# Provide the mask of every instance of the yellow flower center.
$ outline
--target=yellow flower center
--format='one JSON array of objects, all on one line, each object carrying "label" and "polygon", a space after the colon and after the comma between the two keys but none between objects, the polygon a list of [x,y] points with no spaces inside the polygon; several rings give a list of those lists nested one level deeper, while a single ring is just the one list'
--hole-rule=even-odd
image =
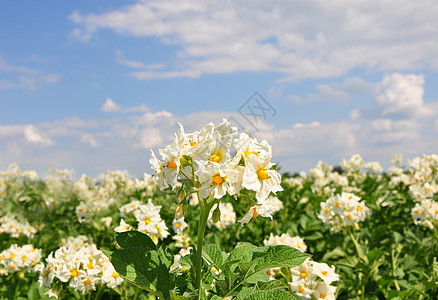
[{"label": "yellow flower center", "polygon": [[27,259],[27,257],[25,256],[24,257],[23,255],[22,260],[24,263]]},{"label": "yellow flower center", "polygon": [[308,274],[305,272],[301,272],[300,277],[302,278],[306,278]]},{"label": "yellow flower center", "polygon": [[320,296],[321,299],[326,299],[326,294],[321,293]]},{"label": "yellow flower center", "polygon": [[349,215],[346,217],[350,220],[353,218],[351,217],[353,216]]},{"label": "yellow flower center", "polygon": [[177,166],[174,160],[170,161],[167,163],[167,168],[173,168],[173,169],[177,168]]},{"label": "yellow flower center", "polygon": [[94,267],[93,262],[89,262],[87,265],[88,270],[89,269],[93,269]]},{"label": "yellow flower center", "polygon": [[361,211],[363,209],[359,206],[357,206],[357,211]]},{"label": "yellow flower center", "polygon": [[117,278],[120,277],[119,274],[114,271],[113,270],[112,276],[113,278]]},{"label": "yellow flower center", "polygon": [[13,259],[15,256],[12,252],[9,257],[9,259]]},{"label": "yellow flower center", "polygon": [[198,144],[197,142],[192,141],[191,143],[190,141],[190,146],[192,146],[192,147]]},{"label": "yellow flower center", "polygon": [[71,272],[71,276],[74,277],[78,276],[79,274],[77,269],[72,269]]},{"label": "yellow flower center", "polygon": [[178,222],[175,226],[176,228],[180,228],[181,226],[180,222],[179,224]]},{"label": "yellow flower center", "polygon": [[299,292],[302,293],[304,292],[304,289],[300,284],[299,288]]},{"label": "yellow flower center", "polygon": [[88,286],[89,285],[91,284],[91,280],[90,279],[86,279],[84,282],[84,284]]},{"label": "yellow flower center", "polygon": [[427,194],[431,191],[429,189],[425,189],[425,193]]},{"label": "yellow flower center", "polygon": [[327,276],[328,272],[326,271],[321,271],[321,273],[323,276]]},{"label": "yellow flower center", "polygon": [[221,176],[217,175],[213,178],[212,184],[215,186],[219,185],[223,182],[223,178]]},{"label": "yellow flower center", "polygon": [[257,174],[260,179],[265,180],[269,178],[268,172],[266,170],[262,169],[261,169],[259,170],[258,170]]},{"label": "yellow flower center", "polygon": [[217,163],[220,163],[222,159],[222,158],[220,154],[213,154],[212,156],[211,154],[210,161]]},{"label": "yellow flower center", "polygon": [[253,209],[253,218],[256,218],[258,215],[258,213],[255,206]]},{"label": "yellow flower center", "polygon": [[5,260],[5,256],[3,254],[0,258],[0,260],[3,260],[1,261]]},{"label": "yellow flower center", "polygon": [[325,210],[326,215],[327,214],[331,211],[327,208]]},{"label": "yellow flower center", "polygon": [[338,202],[334,205],[339,208],[341,205],[341,204],[342,203]]},{"label": "yellow flower center", "polygon": [[149,218],[145,218],[144,221],[146,224],[150,224],[151,223],[151,219]]}]

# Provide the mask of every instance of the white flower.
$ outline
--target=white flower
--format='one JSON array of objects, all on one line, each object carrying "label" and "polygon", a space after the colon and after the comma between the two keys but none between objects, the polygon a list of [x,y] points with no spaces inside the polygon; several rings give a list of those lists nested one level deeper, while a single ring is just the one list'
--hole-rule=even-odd
[{"label": "white flower", "polygon": [[127,224],[122,218],[120,221],[120,225],[118,227],[114,228],[114,231],[117,232],[122,232],[129,231],[133,229],[131,225]]},{"label": "white flower", "polygon": [[258,204],[254,206],[250,207],[250,208],[243,218],[239,221],[242,225],[242,226],[247,223],[253,218],[260,216],[264,217],[268,217],[272,220],[273,218],[271,214],[275,209],[274,207],[261,203],[263,204]]},{"label": "white flower", "polygon": [[333,281],[338,281],[339,279],[339,275],[335,273],[335,268],[334,266],[330,267],[325,263],[323,263],[313,262],[313,270],[314,274],[323,280],[326,285],[330,285]]},{"label": "white flower", "polygon": [[201,164],[198,171],[196,173],[202,186],[199,189],[199,194],[201,198],[207,198],[214,192],[214,199],[219,199],[223,197],[228,191],[228,194],[233,195],[240,191],[241,177],[241,169],[236,168],[237,163],[233,160],[232,162],[219,164],[220,163],[211,162],[205,165]]},{"label": "white flower", "polygon": [[250,190],[256,191],[256,198],[259,203],[263,201],[268,197],[271,192],[275,193],[284,189],[281,186],[281,175],[274,170],[269,169],[274,165],[270,161],[270,156],[266,156],[264,160],[260,159],[257,155],[253,154],[249,154],[245,162],[245,168],[243,176],[243,181],[242,186]]},{"label": "white flower", "polygon": [[174,219],[172,225],[173,223],[173,229],[176,234],[180,235],[188,225],[184,220],[184,217],[183,217],[178,220]]}]

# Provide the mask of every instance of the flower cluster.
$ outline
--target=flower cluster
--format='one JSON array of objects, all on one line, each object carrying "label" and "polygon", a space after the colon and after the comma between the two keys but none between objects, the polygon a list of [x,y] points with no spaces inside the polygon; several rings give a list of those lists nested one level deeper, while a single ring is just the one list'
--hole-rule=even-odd
[{"label": "flower cluster", "polygon": [[321,161],[319,161],[316,167],[309,171],[310,178],[313,178],[314,180],[311,187],[312,192],[319,194],[332,194],[336,188],[336,186],[344,187],[348,185],[349,181],[347,177],[343,175],[341,175],[337,172],[332,172],[333,167]]},{"label": "flower cluster", "polygon": [[428,199],[423,199],[420,203],[416,203],[415,207],[411,211],[412,218],[415,224],[425,226],[433,230],[438,224],[438,202]]},{"label": "flower cluster", "polygon": [[365,206],[364,202],[359,201],[361,198],[350,193],[343,192],[341,195],[337,194],[330,197],[323,203],[321,203],[321,209],[318,218],[322,220],[326,224],[331,226],[331,231],[338,232],[348,226],[354,226],[358,228],[358,221],[364,221],[370,213],[369,208]]},{"label": "flower cluster", "polygon": [[[220,124],[216,126],[212,123],[207,124],[199,131],[187,134],[181,124],[171,144],[158,151],[162,159],[158,159],[152,149],[150,162],[155,172],[154,176],[162,189],[169,186],[174,190],[178,185],[178,180],[188,180],[200,187],[196,190],[201,199],[220,199],[226,195],[238,196],[242,188],[254,191],[257,202],[252,204],[249,210],[251,216],[260,215],[266,217],[272,217],[264,206],[264,202],[271,192],[275,193],[284,189],[280,186],[281,175],[271,168],[275,165],[271,163],[272,153],[271,146],[265,141],[258,142],[254,137],[250,137],[248,133],[244,132],[236,139],[237,129],[231,126],[226,119]],[[182,217],[187,209],[186,198],[179,200],[180,205],[177,209],[177,218]],[[230,148],[234,144],[235,152],[232,157]],[[249,221],[250,218],[246,217],[243,223]]]},{"label": "flower cluster", "polygon": [[6,215],[1,218],[0,219],[0,234],[5,233],[10,234],[12,238],[17,238],[22,234],[26,236],[26,237],[30,239],[34,237],[35,233],[37,232],[36,228],[32,226],[26,221],[25,220],[21,222],[16,219],[18,219],[22,220],[23,218],[15,216],[12,216]]},{"label": "flower cluster", "polygon": [[290,268],[290,270],[292,277],[292,282],[288,283],[295,294],[303,299],[311,299],[312,295],[316,299],[323,299],[330,300],[335,298],[336,287],[331,285],[332,282],[339,280],[339,275],[335,273],[335,266],[330,267],[324,263],[320,263],[307,259],[304,263],[298,266]]},{"label": "flower cluster", "polygon": [[301,252],[305,252],[307,249],[307,247],[303,239],[298,236],[292,237],[288,234],[286,233],[282,234],[279,236],[275,236],[271,233],[269,238],[264,240],[264,244],[265,246],[272,245],[286,245],[294,248],[301,251]]},{"label": "flower cluster", "polygon": [[[136,200],[120,208],[124,214],[133,213],[138,223],[137,225],[138,231],[149,235],[154,242],[158,244],[158,239],[164,239],[169,235],[168,228],[163,220],[160,215],[161,206],[157,206],[152,203],[150,198],[146,204],[141,204]],[[121,232],[131,230],[131,226],[122,219],[119,226],[114,229],[117,232]]]},{"label": "flower cluster", "polygon": [[117,273],[108,259],[94,244],[89,244],[82,236],[79,239],[65,240],[66,244],[55,251],[50,253],[46,260],[46,266],[41,266],[39,279],[40,285],[51,288],[48,293],[49,296],[58,297],[60,291],[56,282],[60,281],[68,284],[73,288],[83,293],[96,289],[98,285],[105,284],[112,289],[122,283],[123,279]]},{"label": "flower cluster", "polygon": [[27,244],[20,247],[16,244],[13,244],[7,249],[1,252],[0,253],[0,275],[8,275],[9,273],[18,272],[16,271],[29,272],[36,271],[35,269],[37,265],[41,259],[41,249],[35,249],[32,244]]},{"label": "flower cluster", "polygon": [[[335,266],[330,267],[324,263],[320,263],[307,259],[302,265],[289,268],[292,282],[288,282],[295,294],[303,299],[311,299],[312,295],[316,299],[335,299],[334,295],[336,291],[336,287],[331,285],[332,282],[339,280],[339,275],[335,273]],[[265,245],[287,245],[295,248],[303,252],[307,251],[307,247],[303,239],[298,236],[292,237],[288,234],[283,234],[280,236],[275,236],[271,233],[269,239],[263,241]],[[272,269],[265,271],[272,281],[280,269]]]}]

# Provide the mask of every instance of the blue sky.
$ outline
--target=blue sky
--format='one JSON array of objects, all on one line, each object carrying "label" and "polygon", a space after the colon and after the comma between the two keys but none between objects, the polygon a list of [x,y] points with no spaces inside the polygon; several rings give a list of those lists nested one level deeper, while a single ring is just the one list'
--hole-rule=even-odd
[{"label": "blue sky", "polygon": [[[74,169],[78,175],[86,173],[94,176],[107,170],[125,169],[137,176],[150,171],[148,150],[164,147],[170,140],[179,121],[189,130],[195,130],[209,122],[219,123],[222,118],[231,118],[260,139],[267,139],[273,146],[274,160],[286,171],[309,170],[321,159],[333,165],[357,152],[368,161],[379,161],[386,167],[392,154],[401,152],[407,158],[425,153],[430,155],[438,146],[438,3],[434,1],[369,1],[363,2],[327,1],[256,1],[220,2],[195,0],[187,1],[99,1],[2,2],[0,9],[0,169],[6,169],[12,162],[24,169],[34,169],[43,175],[48,168]],[[248,123],[237,110],[257,91],[276,112]]]}]

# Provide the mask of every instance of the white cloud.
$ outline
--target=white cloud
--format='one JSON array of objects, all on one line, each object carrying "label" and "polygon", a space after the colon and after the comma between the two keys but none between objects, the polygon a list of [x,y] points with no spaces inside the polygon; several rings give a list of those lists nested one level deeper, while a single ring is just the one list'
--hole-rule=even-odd
[{"label": "white cloud", "polygon": [[37,70],[26,67],[20,66],[14,66],[7,63],[4,58],[1,57],[1,54],[0,56],[0,71],[5,72],[15,72],[33,74],[37,74],[40,72]]},{"label": "white cloud", "polygon": [[[312,102],[327,101],[346,102],[352,99],[351,94],[358,93],[372,93],[375,88],[375,84],[368,82],[361,78],[355,77],[348,77],[342,83],[319,84],[314,87],[319,93],[310,93],[304,98],[300,96],[296,95],[288,95],[284,97],[293,102]],[[274,97],[278,97],[281,96],[283,92],[280,85],[276,84],[271,88],[270,94]]]},{"label": "white cloud", "polygon": [[91,146],[92,147],[98,147],[99,145],[99,143],[95,140],[91,134],[83,134],[81,138],[81,140],[82,142],[87,144]]},{"label": "white cloud", "polygon": [[0,80],[0,89],[10,89],[21,88],[30,90],[34,90],[44,85],[49,84],[54,84],[58,82],[61,78],[61,74],[45,74],[38,70],[22,66],[15,66],[8,63],[0,53],[0,72],[8,73],[10,79],[4,79]]},{"label": "white cloud", "polygon": [[25,140],[29,142],[29,143],[38,144],[42,146],[50,146],[54,144],[54,143],[50,138],[46,136],[42,133],[35,127],[32,125],[28,125],[24,127],[24,131],[23,132]]},{"label": "white cloud", "polygon": [[[339,76],[355,68],[365,67],[377,70],[409,70],[427,66],[438,69],[438,40],[434,37],[438,36],[438,2],[431,0],[416,2],[401,0],[396,4],[375,0],[346,2],[342,0],[328,1],[253,1],[225,2],[158,0],[150,1],[142,0],[137,3],[105,13],[80,14],[77,10],[69,16],[77,26],[70,35],[85,41],[90,40],[100,29],[110,29],[120,34],[141,37],[158,37],[163,44],[174,44],[180,47],[173,64],[164,66],[160,72],[134,72],[130,74],[140,79],[183,77],[195,77],[205,73],[226,73],[240,71],[270,71],[283,73],[285,80],[295,80],[301,78]],[[119,57],[118,61],[134,68],[149,68],[148,64]]]},{"label": "white cloud", "polygon": [[105,102],[101,108],[102,111],[107,112],[117,112],[122,110],[121,106],[115,103],[112,99],[108,98],[107,98]]},{"label": "white cloud", "polygon": [[150,112],[150,107],[149,109],[146,105],[142,104],[141,105],[132,107],[124,108],[120,105],[116,103],[111,99],[107,98],[104,104],[102,105],[101,110],[105,112],[118,112],[127,113]]},{"label": "white cloud", "polygon": [[424,75],[409,74],[405,75],[398,73],[393,73],[393,74],[385,76],[381,82],[377,85],[377,91],[376,102],[381,109],[383,115],[391,115],[414,116],[423,114],[427,114],[424,105],[423,97],[424,93]]},{"label": "white cloud", "polygon": [[438,149],[438,130],[433,130],[438,122],[435,118],[426,123],[427,118],[398,120],[383,118],[369,121],[364,119],[347,119],[334,122],[326,122],[314,121],[310,123],[297,123],[285,128],[279,128],[261,119],[256,129],[236,112],[204,111],[181,116],[176,116],[166,111],[148,111],[142,114],[123,114],[102,120],[83,120],[76,117],[44,123],[0,126],[0,158],[0,169],[14,161],[24,168],[36,168],[40,172],[45,171],[49,165],[59,168],[74,168],[78,174],[85,173],[93,175],[112,169],[126,169],[139,177],[144,172],[151,172],[148,162],[150,148],[161,148],[170,143],[178,127],[177,122],[182,122],[187,132],[198,130],[204,125],[210,122],[217,124],[224,118],[231,119],[234,126],[241,126],[259,139],[267,139],[273,148],[273,161],[278,162],[283,171],[291,171],[310,170],[320,159],[335,165],[344,157],[348,157],[355,153],[360,153],[368,160],[388,161],[392,153],[401,153],[408,155],[430,153],[431,149]]}]

